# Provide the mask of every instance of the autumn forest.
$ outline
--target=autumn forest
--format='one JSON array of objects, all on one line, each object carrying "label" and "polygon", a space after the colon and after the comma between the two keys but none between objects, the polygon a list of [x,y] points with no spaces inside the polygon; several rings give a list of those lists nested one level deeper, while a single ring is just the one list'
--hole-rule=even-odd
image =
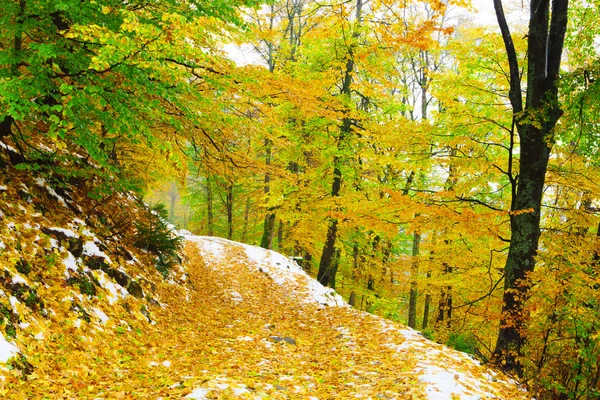
[{"label": "autumn forest", "polygon": [[164,201],[170,223],[199,235],[216,236],[275,250],[292,257],[322,284],[335,289],[353,307],[408,325],[432,340],[456,348],[517,377],[542,398],[589,399],[600,397],[600,78],[600,3],[595,1],[533,0],[527,3],[489,0],[482,7],[493,15],[490,24],[479,21],[471,3],[461,0],[244,0],[168,0],[154,1],[2,0],[0,4],[0,136],[11,162],[17,169],[42,176],[62,175],[71,182],[86,182],[90,198],[100,202],[117,192],[131,191],[144,196],[149,205]]}]

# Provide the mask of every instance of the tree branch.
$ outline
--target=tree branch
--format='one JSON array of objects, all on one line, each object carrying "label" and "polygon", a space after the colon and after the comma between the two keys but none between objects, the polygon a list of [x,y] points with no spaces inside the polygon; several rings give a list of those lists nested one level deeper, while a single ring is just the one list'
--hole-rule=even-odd
[{"label": "tree branch", "polygon": [[510,85],[509,96],[514,113],[518,113],[523,111],[523,106],[521,94],[520,78],[517,55],[515,48],[503,9],[501,0],[494,0],[494,6],[498,22],[506,49],[509,64],[510,78]]}]

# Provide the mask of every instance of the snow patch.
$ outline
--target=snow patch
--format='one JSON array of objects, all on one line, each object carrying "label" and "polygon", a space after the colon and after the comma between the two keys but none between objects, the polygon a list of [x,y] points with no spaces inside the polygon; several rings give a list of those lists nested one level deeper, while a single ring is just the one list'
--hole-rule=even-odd
[{"label": "snow patch", "polygon": [[49,194],[59,201],[59,203],[60,203],[66,207],[67,207],[67,205],[65,199],[57,193],[54,189],[47,185],[45,179],[43,178],[38,177],[37,179],[36,177],[36,184],[41,187],[43,187],[47,190]]},{"label": "snow patch", "polygon": [[[482,394],[476,394],[466,388],[461,382],[472,381],[463,374],[451,369],[446,369],[433,365],[428,365],[423,368],[424,374],[418,377],[419,381],[427,384],[426,391],[427,398],[430,400],[444,400],[456,397],[467,400],[478,400],[482,398]],[[489,393],[484,393],[486,398],[494,398],[493,394]]]},{"label": "snow patch", "polygon": [[68,278],[71,276],[70,270],[71,271],[77,272],[78,270],[77,261],[71,252],[67,252],[67,256],[64,260],[63,258],[63,263],[65,266],[65,277]]},{"label": "snow patch", "polygon": [[243,302],[243,298],[241,294],[238,292],[234,290],[230,290],[229,292],[230,298],[233,302],[239,303]]},{"label": "snow patch", "polygon": [[16,297],[12,296],[10,296],[9,300],[12,308],[14,312],[18,314],[18,310],[17,307],[20,303]]},{"label": "snow patch", "polygon": [[49,229],[53,231],[55,231],[63,233],[66,237],[73,238],[78,238],[79,236],[73,231],[72,230],[59,227],[50,227]]},{"label": "snow patch", "polygon": [[11,343],[6,340],[4,336],[0,333],[0,361],[1,363],[5,363],[11,358],[15,356],[19,351],[17,347]]},{"label": "snow patch", "polygon": [[108,264],[112,264],[110,257],[100,250],[96,243],[93,241],[86,241],[83,247],[83,254],[91,256],[95,256],[104,258]]},{"label": "snow patch", "polygon": [[14,273],[16,274],[12,276],[12,283],[15,284],[21,283],[26,285],[29,286],[28,282],[19,274],[18,273]]},{"label": "snow patch", "polygon": [[100,309],[95,307],[92,309],[96,315],[97,315],[100,320],[102,324],[106,324],[110,318]]},{"label": "snow patch", "polygon": [[233,246],[242,248],[249,261],[248,265],[266,274],[278,285],[293,288],[299,292],[300,297],[306,301],[326,306],[348,307],[347,303],[333,289],[325,287],[311,277],[294,261],[279,253],[259,247],[243,244],[220,238],[195,236],[184,236],[184,238],[197,244],[204,259],[215,264],[224,257],[225,249]]},{"label": "snow patch", "polygon": [[196,389],[185,397],[187,399],[203,400],[207,399],[207,396],[211,389],[199,388],[197,389]]},{"label": "snow patch", "polygon": [[92,272],[94,276],[98,281],[102,287],[106,289],[109,293],[108,298],[109,304],[111,305],[117,302],[121,298],[127,297],[128,293],[123,287],[112,282],[109,278],[104,271],[97,270]]},{"label": "snow patch", "polygon": [[4,143],[5,142],[0,141],[0,147],[2,147],[14,153],[17,153],[17,150],[13,147]]}]

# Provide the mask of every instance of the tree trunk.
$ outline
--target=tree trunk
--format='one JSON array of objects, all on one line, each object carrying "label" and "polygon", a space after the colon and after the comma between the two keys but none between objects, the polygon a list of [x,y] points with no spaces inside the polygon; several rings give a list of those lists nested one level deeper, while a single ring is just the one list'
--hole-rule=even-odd
[{"label": "tree trunk", "polygon": [[[423,68],[422,68],[420,84],[421,90],[421,116],[423,121],[426,121],[428,117],[428,100],[427,95],[429,79],[427,72],[429,67],[429,55],[427,51],[421,51],[421,55],[423,62]],[[423,314],[422,329],[427,328],[429,316],[429,311],[431,299],[431,295],[428,287],[425,299]],[[428,270],[426,275],[427,279],[431,279],[431,270]],[[416,324],[416,297],[417,293],[415,293],[415,308],[414,312],[415,316],[415,326]],[[409,309],[410,307],[410,301],[409,303]]]},{"label": "tree trunk", "polygon": [[355,307],[356,303],[356,292],[354,291],[352,291],[350,295],[348,303],[351,307]]},{"label": "tree trunk", "polygon": [[177,196],[177,184],[174,182],[171,183],[171,188],[169,194],[170,198],[170,202],[169,219],[171,223],[174,223],[175,219],[175,211]]},{"label": "tree trunk", "polygon": [[[438,305],[438,316],[436,320],[438,324],[446,321],[446,327],[451,327],[452,307],[452,287],[453,286],[449,285],[441,288],[440,298]],[[452,267],[446,263],[444,263],[444,274],[448,274],[452,272]]]},{"label": "tree trunk", "polygon": [[337,227],[338,221],[334,218],[330,220],[327,233],[326,240],[322,253],[319,265],[319,269],[317,275],[317,279],[322,285],[327,286],[335,285],[335,278],[333,261],[335,250],[335,243],[337,235]]},{"label": "tree trunk", "polygon": [[[429,292],[429,288],[427,288],[427,292],[425,297],[424,310],[423,315],[422,328],[423,330],[427,328],[428,326],[429,314],[430,310],[431,298],[431,293]],[[430,279],[432,274],[431,270],[427,270],[427,277],[428,281]]]},{"label": "tree trunk", "polygon": [[260,247],[267,249],[272,249],[272,242],[274,234],[276,217],[275,213],[271,212],[268,210],[265,216],[263,231]]},{"label": "tree trunk", "polygon": [[420,252],[420,244],[421,238],[420,234],[415,232],[413,235],[413,243],[412,254],[413,258],[411,272],[411,280],[409,300],[408,319],[408,326],[416,330],[417,306],[418,286],[417,282],[418,274],[418,262],[417,258]]},{"label": "tree trunk", "polygon": [[[264,187],[265,201],[267,205],[263,229],[263,234],[260,246],[266,249],[272,249],[272,242],[275,229],[275,224],[276,216],[273,207],[268,206],[269,198],[271,177],[270,172],[266,172],[264,179]],[[265,161],[267,168],[271,164],[272,148],[272,143],[269,139],[265,139],[264,143],[265,147]]]},{"label": "tree trunk", "polygon": [[511,238],[509,252],[504,270],[503,318],[493,356],[497,364],[504,369],[522,375],[523,369],[518,360],[526,339],[525,332],[528,317],[524,305],[528,297],[529,287],[525,280],[528,273],[534,270],[540,234],[540,211],[547,167],[551,148],[554,141],[553,130],[562,113],[558,99],[558,88],[557,84],[567,23],[568,0],[553,0],[551,11],[549,0],[532,0],[530,4],[530,14],[528,38],[528,62],[525,106],[521,94],[520,71],[516,52],[500,0],[494,0],[494,6],[508,57],[510,76],[510,87],[509,96],[520,141],[520,170],[511,208]]},{"label": "tree trunk", "polygon": [[279,220],[278,228],[277,233],[277,247],[278,251],[282,252],[283,233],[283,221],[281,220]]},{"label": "tree trunk", "polygon": [[211,181],[209,173],[206,177],[206,183],[207,205],[207,224],[208,236],[214,236],[214,223],[213,200],[213,193]]},{"label": "tree trunk", "polygon": [[227,222],[228,230],[227,239],[232,240],[233,236],[233,185],[228,185],[226,189],[226,202]]},{"label": "tree trunk", "polygon": [[247,243],[248,237],[249,213],[250,207],[250,199],[249,196],[246,200],[245,210],[244,215],[244,221],[242,237],[242,241],[243,243]]},{"label": "tree trunk", "polygon": [[[328,230],[319,265],[319,270],[317,275],[317,279],[322,285],[327,286],[335,287],[335,278],[337,267],[334,263],[335,245],[337,237],[338,227],[338,220],[335,218],[329,218]],[[339,155],[347,146],[346,142],[348,137],[351,133],[352,120],[348,115],[351,111],[346,109],[346,115],[343,117],[337,142],[338,155],[335,156],[333,162],[334,166],[333,175],[333,180],[331,192],[331,197],[335,198],[339,196],[341,188],[342,178],[342,173],[341,169],[344,159]],[[354,43],[351,43],[348,49],[348,58],[345,69],[342,84],[341,94],[349,99],[351,96],[351,88],[354,70],[354,64],[353,53]],[[358,38],[361,18],[362,0],[357,0],[356,16],[357,22],[357,26],[353,34],[353,38]]]}]

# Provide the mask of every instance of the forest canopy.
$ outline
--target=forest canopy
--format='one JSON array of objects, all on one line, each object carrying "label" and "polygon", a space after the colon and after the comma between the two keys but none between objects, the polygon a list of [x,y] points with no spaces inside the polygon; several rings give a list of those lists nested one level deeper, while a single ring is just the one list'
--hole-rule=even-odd
[{"label": "forest canopy", "polygon": [[[271,0],[151,1],[2,0],[0,8],[0,144],[17,168],[72,184],[87,182],[90,197],[98,201],[124,189],[146,194],[165,184],[171,196],[170,220],[198,234],[221,236],[291,254],[323,284],[334,288],[355,307],[405,323],[437,341],[446,343],[520,376],[542,398],[594,398],[600,395],[600,287],[598,130],[600,90],[597,17],[600,7],[596,1],[534,0],[512,12],[525,16],[522,24],[507,22],[515,5],[493,0],[497,25],[487,26],[466,22],[472,6],[463,1],[352,0],[348,1]],[[233,45],[252,53],[257,62],[241,65],[223,50]]]}]

